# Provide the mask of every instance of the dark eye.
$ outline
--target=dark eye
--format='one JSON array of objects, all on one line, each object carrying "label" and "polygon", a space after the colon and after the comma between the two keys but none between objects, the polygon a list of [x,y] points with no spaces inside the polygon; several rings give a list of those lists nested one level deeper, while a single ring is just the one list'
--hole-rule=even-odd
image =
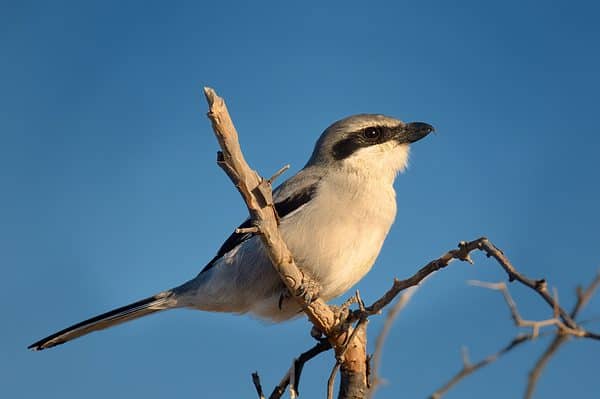
[{"label": "dark eye", "polygon": [[379,138],[380,138],[381,134],[382,133],[380,128],[376,127],[369,127],[365,129],[364,129],[362,134],[365,139],[370,140],[375,140]]}]

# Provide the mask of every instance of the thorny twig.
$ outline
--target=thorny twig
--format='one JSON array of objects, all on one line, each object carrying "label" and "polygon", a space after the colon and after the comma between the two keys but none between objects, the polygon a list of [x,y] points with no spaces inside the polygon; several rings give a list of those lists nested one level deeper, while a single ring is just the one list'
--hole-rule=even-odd
[{"label": "thorny twig", "polygon": [[554,325],[556,328],[555,337],[538,361],[530,374],[525,394],[525,399],[530,399],[543,369],[559,348],[571,337],[589,337],[588,333],[583,335],[581,329],[574,321],[580,311],[589,301],[600,284],[600,275],[599,273],[586,290],[577,289],[577,302],[569,317],[577,328],[570,328],[564,323],[560,313],[556,293],[552,299],[554,318],[540,321],[531,321],[522,319],[505,283],[488,283],[476,281],[470,281],[472,285],[501,291],[510,310],[515,325],[519,327],[528,327],[532,329],[531,333],[518,335],[507,345],[497,352],[474,364],[470,363],[467,356],[463,356],[463,368],[445,384],[430,396],[430,399],[439,399],[461,380],[478,370],[496,361],[500,357],[526,342],[536,339],[542,334],[538,333],[541,328]]},{"label": "thorny twig", "polygon": [[402,291],[409,287],[418,285],[430,274],[447,266],[456,258],[473,264],[470,253],[475,250],[483,251],[489,257],[493,257],[505,271],[508,275],[510,281],[518,281],[536,292],[557,312],[565,328],[569,328],[572,335],[600,340],[600,334],[588,331],[576,324],[571,317],[559,304],[557,299],[548,292],[546,280],[533,280],[516,270],[500,249],[499,249],[486,238],[483,237],[472,241],[459,243],[458,248],[447,252],[439,258],[428,263],[410,278],[403,280],[395,279],[391,288],[378,300],[364,310],[354,311],[351,317],[356,319],[365,315],[369,316],[380,312],[382,308],[386,306]]},{"label": "thorny twig", "polygon": [[[571,335],[569,334],[557,334],[544,352],[538,360],[529,374],[527,387],[525,393],[525,399],[529,399],[532,398],[538,381],[543,370],[549,361],[562,345],[566,343],[570,339]],[[589,286],[584,290],[579,286],[576,291],[577,299],[576,303],[570,315],[572,319],[576,319],[580,312],[588,303],[600,285],[600,272],[599,272]]]},{"label": "thorny twig", "polygon": [[572,329],[566,326],[559,317],[559,313],[558,296],[555,291],[554,298],[553,311],[554,313],[552,318],[538,321],[526,320],[521,317],[518,311],[516,304],[504,282],[494,283],[490,283],[473,280],[468,282],[472,285],[499,291],[501,292],[510,310],[512,319],[517,327],[530,327],[532,330],[532,337],[536,338],[539,334],[540,329],[546,327],[555,325],[559,329],[561,333],[576,336],[582,336],[582,332],[578,329]]},{"label": "thorny twig", "polygon": [[483,237],[470,242],[460,242],[458,248],[447,252],[437,259],[430,262],[409,278],[404,280],[395,279],[391,288],[379,299],[370,306],[366,307],[364,311],[361,310],[355,311],[351,317],[356,320],[365,314],[367,316],[377,314],[386,306],[395,299],[398,294],[407,288],[418,285],[428,276],[433,273],[448,266],[453,260],[457,259],[473,263],[469,253],[477,249],[481,249],[484,241],[487,241],[487,238]]}]

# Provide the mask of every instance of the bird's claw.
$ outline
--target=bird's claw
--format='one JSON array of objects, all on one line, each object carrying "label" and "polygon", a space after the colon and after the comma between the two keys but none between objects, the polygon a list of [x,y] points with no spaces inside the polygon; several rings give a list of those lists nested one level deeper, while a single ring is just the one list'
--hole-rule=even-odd
[{"label": "bird's claw", "polygon": [[315,282],[309,279],[303,281],[298,288],[296,295],[302,298],[306,304],[310,304],[316,300],[319,296],[320,290],[320,286]]}]

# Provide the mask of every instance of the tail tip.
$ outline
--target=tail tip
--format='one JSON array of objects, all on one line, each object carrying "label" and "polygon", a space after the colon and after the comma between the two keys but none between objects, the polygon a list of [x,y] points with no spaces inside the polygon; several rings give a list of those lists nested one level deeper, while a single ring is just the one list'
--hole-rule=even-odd
[{"label": "tail tip", "polygon": [[26,347],[28,348],[26,349],[36,352],[44,350],[64,343],[64,341],[53,342],[52,340],[42,340],[37,342],[36,342]]},{"label": "tail tip", "polygon": [[27,345],[27,349],[33,351],[38,351],[43,349],[40,345],[36,344],[32,344],[28,346]]}]

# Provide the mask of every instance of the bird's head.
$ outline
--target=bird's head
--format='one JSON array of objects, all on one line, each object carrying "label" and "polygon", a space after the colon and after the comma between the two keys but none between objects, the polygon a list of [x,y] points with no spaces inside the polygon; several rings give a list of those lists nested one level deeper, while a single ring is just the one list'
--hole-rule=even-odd
[{"label": "bird's head", "polygon": [[320,165],[330,167],[338,167],[358,172],[366,172],[370,174],[388,175],[393,177],[407,166],[409,151],[409,145],[425,137],[435,129],[431,125],[421,122],[406,123],[387,116],[375,114],[357,114],[335,122],[324,131],[316,143],[315,148],[307,166]]}]

